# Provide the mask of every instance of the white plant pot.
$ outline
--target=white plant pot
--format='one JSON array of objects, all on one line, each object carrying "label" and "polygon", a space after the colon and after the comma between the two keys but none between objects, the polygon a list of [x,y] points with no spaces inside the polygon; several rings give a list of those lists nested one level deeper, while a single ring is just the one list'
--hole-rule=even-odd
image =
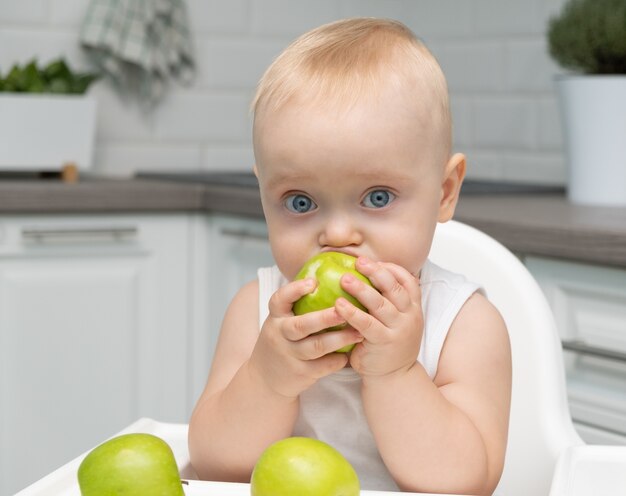
[{"label": "white plant pot", "polygon": [[563,76],[557,80],[566,150],[568,173],[567,195],[572,203],[591,205],[626,206],[626,76],[592,76]]},{"label": "white plant pot", "polygon": [[18,93],[0,93],[0,170],[15,171],[60,170],[65,163],[73,163],[81,170],[92,168],[93,148],[96,120],[96,100],[87,96],[75,95],[33,95]]}]

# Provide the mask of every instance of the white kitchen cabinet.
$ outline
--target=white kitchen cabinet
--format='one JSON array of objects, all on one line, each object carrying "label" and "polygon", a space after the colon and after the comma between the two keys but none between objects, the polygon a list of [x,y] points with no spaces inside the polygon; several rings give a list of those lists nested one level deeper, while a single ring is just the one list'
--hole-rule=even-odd
[{"label": "white kitchen cabinet", "polygon": [[189,305],[190,250],[193,228],[192,215],[112,215],[0,216],[0,495],[7,495],[34,481],[142,416],[147,416],[166,421],[187,422],[192,402],[190,382],[191,366],[188,360],[191,328]]},{"label": "white kitchen cabinet", "polygon": [[214,284],[212,301],[215,305],[216,315],[222,316],[228,304],[240,288],[248,282],[257,278],[257,268],[264,266],[268,266],[274,263],[269,243],[265,221],[224,215],[213,216],[211,227],[212,250],[211,255],[211,273]]},{"label": "white kitchen cabinet", "polygon": [[197,307],[204,308],[204,317],[197,320],[208,320],[208,331],[204,340],[193,347],[195,368],[194,373],[194,396],[197,397],[201,392],[205,384],[224,314],[231,300],[240,288],[257,277],[257,268],[274,264],[267,235],[265,220],[235,216],[215,214],[206,220],[205,238],[197,241],[196,250],[207,255],[205,265],[200,261],[195,265],[201,268],[198,272],[206,274],[207,287],[197,291],[198,295],[206,294],[198,299]]},{"label": "white kitchen cabinet", "polygon": [[525,257],[525,263],[544,291],[553,311],[565,348],[565,361],[570,409],[582,438],[590,443],[613,444],[626,444],[626,270],[533,257]]}]

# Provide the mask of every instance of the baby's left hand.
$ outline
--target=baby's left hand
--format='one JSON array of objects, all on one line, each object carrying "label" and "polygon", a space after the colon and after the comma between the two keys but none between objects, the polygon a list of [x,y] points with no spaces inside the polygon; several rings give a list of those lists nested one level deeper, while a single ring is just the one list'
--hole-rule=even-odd
[{"label": "baby's left hand", "polygon": [[415,364],[420,349],[423,331],[423,317],[421,303],[421,291],[418,279],[400,266],[390,263],[375,262],[359,256],[356,267],[359,272],[368,277],[376,289],[368,286],[349,274],[341,278],[342,287],[368,309],[369,313],[360,310],[343,298],[338,299],[335,306],[338,313],[345,319],[347,323],[363,335],[364,341],[356,346],[350,355],[350,365],[362,376],[381,376],[408,370]]}]

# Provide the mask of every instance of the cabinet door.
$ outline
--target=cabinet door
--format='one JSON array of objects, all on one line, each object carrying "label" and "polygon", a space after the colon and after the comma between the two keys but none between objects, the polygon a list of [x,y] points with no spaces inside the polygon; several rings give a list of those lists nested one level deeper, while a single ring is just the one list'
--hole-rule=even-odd
[{"label": "cabinet door", "polygon": [[188,221],[183,217],[61,217],[42,218],[20,217],[0,218],[3,239],[0,243],[0,438],[0,494],[10,494],[39,478],[142,416],[172,421],[187,421],[189,412],[187,360],[187,275]]},{"label": "cabinet door", "polygon": [[210,224],[205,241],[199,240],[194,244],[208,254],[205,270],[207,285],[204,291],[197,291],[198,295],[206,294],[196,306],[205,306],[208,323],[205,336],[198,336],[197,331],[193,347],[194,353],[194,397],[199,396],[205,384],[224,314],[232,298],[243,285],[257,277],[257,268],[274,264],[267,235],[267,230],[264,220],[222,215],[215,215],[209,220]]},{"label": "cabinet door", "polygon": [[524,261],[541,286],[552,308],[565,348],[565,361],[570,409],[582,437],[589,443],[626,444],[626,270],[529,257]]}]

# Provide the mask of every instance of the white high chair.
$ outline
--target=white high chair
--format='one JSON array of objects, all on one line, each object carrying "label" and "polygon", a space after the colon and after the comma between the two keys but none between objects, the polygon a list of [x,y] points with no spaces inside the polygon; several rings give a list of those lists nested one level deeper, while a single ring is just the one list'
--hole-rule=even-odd
[{"label": "white high chair", "polygon": [[505,247],[491,237],[476,229],[456,221],[438,224],[429,258],[435,263],[449,270],[463,274],[469,279],[483,286],[489,299],[498,309],[506,322],[511,341],[513,376],[511,412],[508,443],[504,471],[495,494],[510,496],[548,495],[557,460],[567,448],[583,444],[573,426],[567,401],[562,350],[552,313],[540,288],[523,264]]},{"label": "white high chair", "polygon": [[[622,494],[626,484],[623,477],[626,467],[626,447],[585,446],[574,429],[567,405],[562,350],[551,311],[538,285],[522,263],[506,248],[489,236],[471,227],[455,221],[437,225],[430,257],[433,262],[453,271],[461,273],[484,287],[489,298],[499,310],[507,324],[511,342],[513,366],[512,401],[508,444],[504,472],[495,494],[505,496],[570,496]],[[173,449],[182,477],[194,479],[187,448],[187,425],[162,423],[149,419],[141,419],[121,432],[148,432],[163,438]],[[76,471],[83,455],[21,492],[18,496],[45,496],[50,495],[79,496],[76,480]],[[196,486],[192,480],[185,490],[186,496],[205,496],[212,493],[227,496],[243,496],[250,493],[247,484],[201,483]],[[362,491],[362,496],[380,496],[393,494],[388,492]]]}]

